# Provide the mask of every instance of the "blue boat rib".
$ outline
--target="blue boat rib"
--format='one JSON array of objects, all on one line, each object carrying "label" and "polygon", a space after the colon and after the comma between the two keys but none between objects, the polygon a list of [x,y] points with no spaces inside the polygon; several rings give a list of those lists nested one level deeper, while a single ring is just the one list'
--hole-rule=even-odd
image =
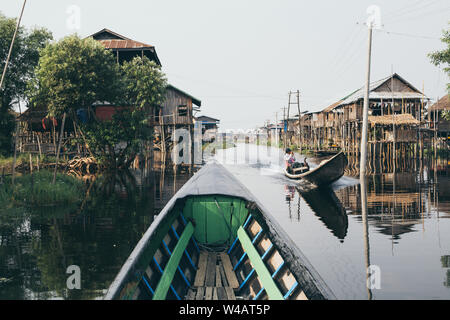
[{"label": "blue boat rib", "polygon": [[298,285],[298,284],[297,280],[295,283],[286,294],[285,293],[284,299],[287,299],[295,289]]},{"label": "blue boat rib", "polygon": [[144,280],[144,281],[146,285],[149,289],[152,295],[154,295],[154,291],[149,283],[146,279],[144,275],[142,279]]},{"label": "blue boat rib", "polygon": [[[235,271],[246,256],[247,255],[246,252],[244,252],[240,259],[236,264],[233,269]],[[252,244],[254,244],[262,233],[263,229],[261,228],[260,230],[253,239],[252,242]]]},{"label": "blue boat rib", "polygon": [[[251,271],[246,278],[239,288],[240,290],[250,278],[253,274],[255,270],[256,269],[252,269]],[[273,245],[272,243],[267,250],[264,253],[261,257],[262,260],[264,260],[264,259],[270,251],[272,249]],[[254,299],[255,301],[257,296],[258,297],[261,293],[264,288],[263,286],[260,291],[257,295]],[[261,230],[262,232],[262,229]]]},{"label": "blue boat rib", "polygon": [[[181,269],[180,266],[177,266],[177,268],[181,275],[184,280],[188,286],[188,287],[192,287],[191,286],[188,280]],[[164,240],[162,241],[166,249],[169,254],[170,257],[172,254],[169,248]]]}]

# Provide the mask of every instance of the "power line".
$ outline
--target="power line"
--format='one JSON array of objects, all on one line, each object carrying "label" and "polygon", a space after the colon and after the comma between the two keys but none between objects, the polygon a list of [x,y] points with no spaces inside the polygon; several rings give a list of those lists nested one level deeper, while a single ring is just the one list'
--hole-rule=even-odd
[{"label": "power line", "polygon": [[395,35],[411,37],[416,38],[420,38],[434,40],[440,40],[440,38],[436,37],[420,35],[405,33],[397,32],[381,29],[375,31],[380,32],[381,32],[385,33],[389,35]]}]

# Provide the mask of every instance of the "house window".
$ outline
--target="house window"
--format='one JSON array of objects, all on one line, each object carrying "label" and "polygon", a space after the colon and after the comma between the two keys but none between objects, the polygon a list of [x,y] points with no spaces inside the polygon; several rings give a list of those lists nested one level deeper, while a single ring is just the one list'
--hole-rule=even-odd
[{"label": "house window", "polygon": [[185,105],[181,105],[177,107],[178,111],[178,116],[182,117],[187,116],[188,116],[188,107]]}]

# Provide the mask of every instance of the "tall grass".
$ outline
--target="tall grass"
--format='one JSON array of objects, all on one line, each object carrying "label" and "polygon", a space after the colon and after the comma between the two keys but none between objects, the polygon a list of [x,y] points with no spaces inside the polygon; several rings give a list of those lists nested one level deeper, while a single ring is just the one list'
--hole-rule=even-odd
[{"label": "tall grass", "polygon": [[80,201],[84,196],[85,185],[82,181],[68,175],[57,173],[55,185],[52,184],[53,176],[52,172],[46,170],[42,170],[33,174],[24,175],[16,177],[14,187],[12,186],[11,177],[6,177],[4,182],[0,187],[0,206],[4,208],[15,206],[55,206],[64,205]]}]

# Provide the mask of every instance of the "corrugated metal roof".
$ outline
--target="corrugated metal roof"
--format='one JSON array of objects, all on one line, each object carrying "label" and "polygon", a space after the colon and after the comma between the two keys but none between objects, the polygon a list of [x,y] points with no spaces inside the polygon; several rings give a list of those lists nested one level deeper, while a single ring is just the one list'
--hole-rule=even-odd
[{"label": "corrugated metal roof", "polygon": [[[428,98],[408,82],[397,74],[386,77],[377,81],[371,83],[369,87],[370,99],[388,99],[392,98],[399,99],[403,98],[406,99],[417,99]],[[386,82],[390,80],[392,77],[397,78],[408,86],[416,92],[373,92],[378,88]],[[341,100],[340,103],[331,106],[325,109],[325,110],[329,109],[328,112],[339,106],[351,104],[359,100],[364,98],[365,87],[362,87]]]},{"label": "corrugated metal roof", "polygon": [[149,48],[153,48],[155,47],[144,43],[132,40],[121,40],[115,39],[113,40],[99,40],[99,42],[103,44],[107,49],[140,49]]}]

